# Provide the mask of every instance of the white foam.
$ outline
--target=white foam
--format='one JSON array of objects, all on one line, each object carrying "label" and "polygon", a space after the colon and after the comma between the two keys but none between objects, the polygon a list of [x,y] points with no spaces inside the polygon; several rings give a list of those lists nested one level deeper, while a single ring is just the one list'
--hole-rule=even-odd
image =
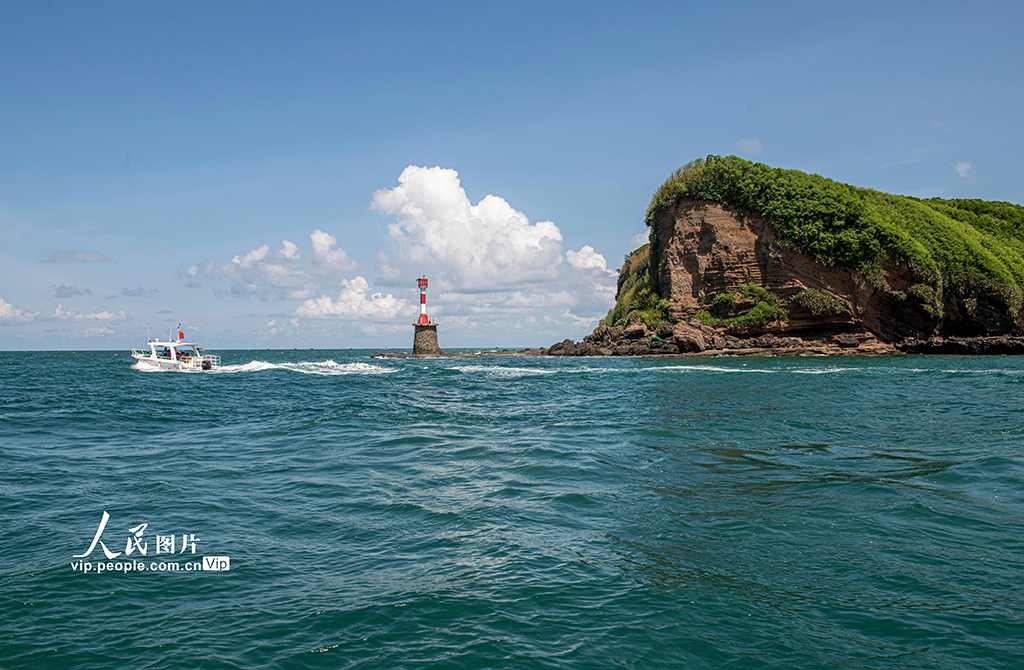
[{"label": "white foam", "polygon": [[211,372],[223,374],[230,374],[248,372],[257,372],[269,370],[282,370],[304,374],[318,375],[323,376],[388,374],[396,371],[396,369],[359,362],[341,364],[329,359],[325,361],[311,361],[292,363],[276,363],[254,360],[246,364],[232,365],[226,365]]},{"label": "white foam", "polygon": [[544,368],[532,368],[512,367],[481,365],[464,365],[460,366],[454,366],[449,369],[465,373],[475,373],[482,372],[499,377],[508,377],[512,378],[526,376],[557,374],[561,370]]},{"label": "white foam", "polygon": [[751,368],[741,368],[720,366],[704,365],[694,364],[696,365],[679,365],[661,366],[648,368],[649,371],[677,370],[686,371],[729,373],[776,373],[780,371],[776,370],[771,370]]}]

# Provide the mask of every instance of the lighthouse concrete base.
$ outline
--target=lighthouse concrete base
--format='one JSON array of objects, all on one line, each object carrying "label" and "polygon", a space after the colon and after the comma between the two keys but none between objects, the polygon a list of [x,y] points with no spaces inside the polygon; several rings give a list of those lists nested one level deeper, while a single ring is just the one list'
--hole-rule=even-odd
[{"label": "lighthouse concrete base", "polygon": [[443,352],[439,347],[437,335],[437,324],[415,324],[415,331],[413,347],[413,354],[442,354]]}]

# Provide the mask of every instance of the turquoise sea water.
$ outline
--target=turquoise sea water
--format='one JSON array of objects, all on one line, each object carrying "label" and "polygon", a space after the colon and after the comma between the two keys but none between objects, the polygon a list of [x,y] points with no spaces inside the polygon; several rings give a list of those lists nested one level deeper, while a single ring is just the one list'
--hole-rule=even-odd
[{"label": "turquoise sea water", "polygon": [[[226,351],[219,373],[147,373],[133,369],[126,352],[0,353],[0,667],[18,668],[1020,668],[1024,652],[1024,361],[1019,357],[851,359],[605,359],[493,358],[376,361],[365,351]],[[111,516],[99,540],[122,561],[164,562],[164,571],[84,573],[75,561],[106,562],[100,544],[84,559],[105,511]],[[229,556],[228,571],[168,569],[204,557]],[[175,554],[157,553],[157,535],[175,535]],[[125,547],[141,524],[140,547]]]}]

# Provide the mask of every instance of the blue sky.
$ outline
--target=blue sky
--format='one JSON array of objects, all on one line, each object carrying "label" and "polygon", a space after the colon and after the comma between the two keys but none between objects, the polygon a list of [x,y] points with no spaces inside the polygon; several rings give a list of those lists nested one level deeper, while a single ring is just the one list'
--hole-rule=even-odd
[{"label": "blue sky", "polygon": [[643,3],[301,3],[103,3],[99,7],[56,1],[5,4],[0,17],[0,349],[124,349],[178,324],[207,347],[411,347],[411,319],[418,311],[415,277],[430,276],[429,312],[441,321],[441,346],[538,346],[586,334],[611,305],[615,270],[636,242],[651,194],[673,169],[699,156],[732,154],[888,192],[1022,202],[1024,6],[1019,3]]}]

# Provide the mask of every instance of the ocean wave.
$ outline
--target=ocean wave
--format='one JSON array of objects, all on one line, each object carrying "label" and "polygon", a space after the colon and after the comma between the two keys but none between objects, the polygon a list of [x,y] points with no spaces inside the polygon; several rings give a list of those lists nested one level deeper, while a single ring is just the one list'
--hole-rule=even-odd
[{"label": "ocean wave", "polygon": [[769,373],[773,374],[779,372],[779,370],[750,368],[745,367],[741,368],[709,365],[694,364],[692,365],[668,365],[649,368],[647,370],[656,372],[670,370],[674,371],[701,372],[732,373]]},{"label": "ocean wave", "polygon": [[565,370],[542,368],[508,367],[501,366],[479,365],[461,365],[448,368],[449,369],[464,373],[473,373],[482,372],[499,377],[515,377],[556,374]]}]

